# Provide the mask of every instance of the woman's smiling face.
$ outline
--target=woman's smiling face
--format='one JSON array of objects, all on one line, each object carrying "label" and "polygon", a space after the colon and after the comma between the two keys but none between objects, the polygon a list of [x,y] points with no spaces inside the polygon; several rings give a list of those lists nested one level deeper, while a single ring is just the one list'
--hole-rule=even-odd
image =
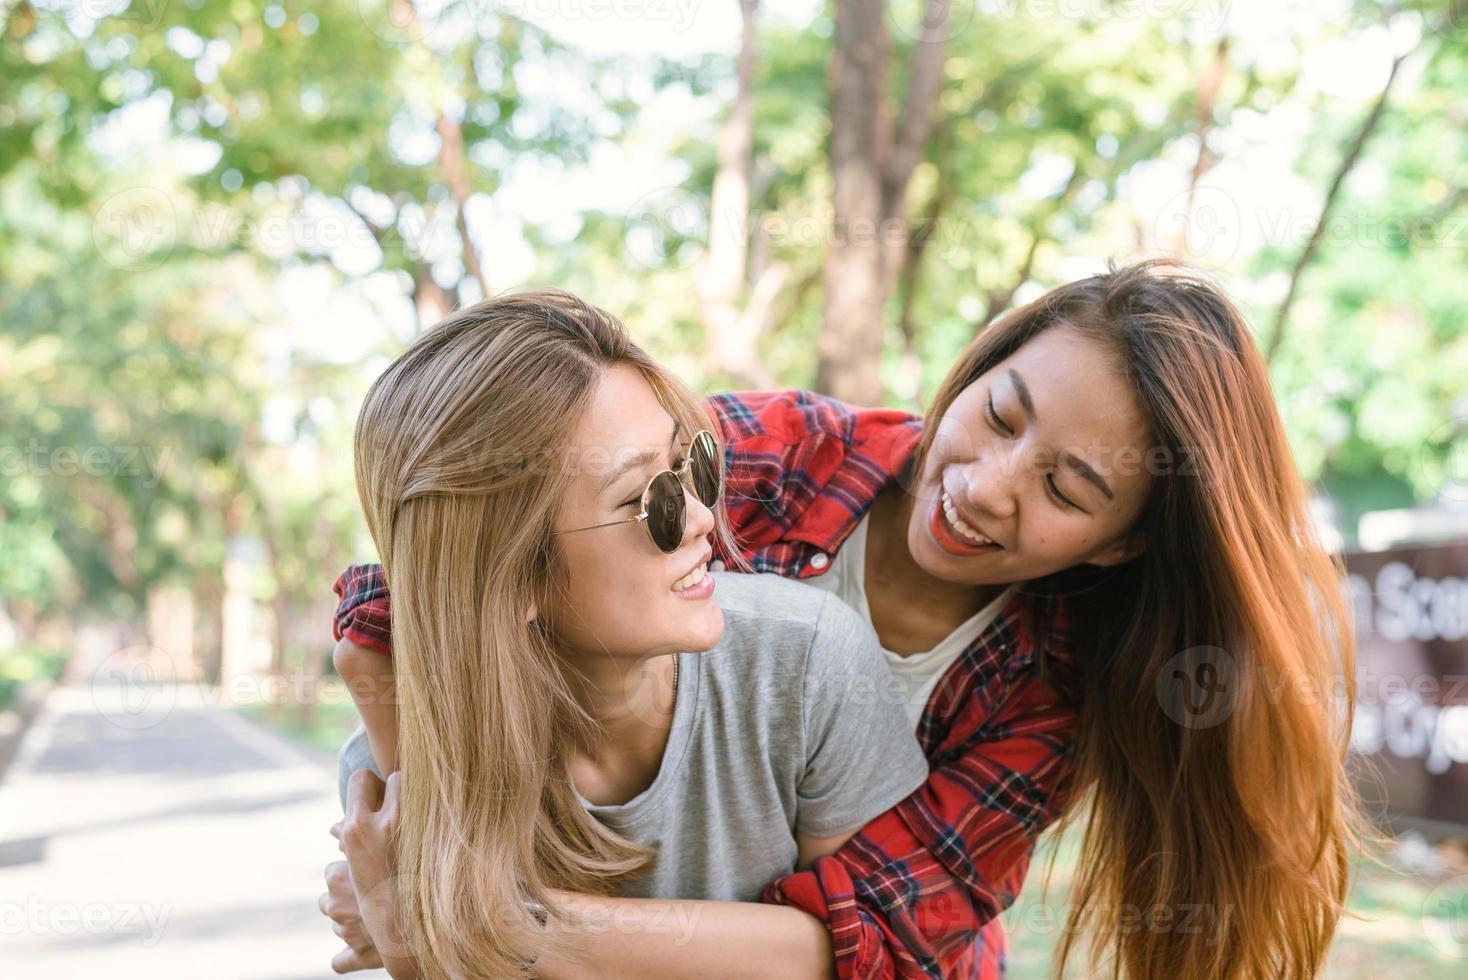
[{"label": "woman's smiling face", "polygon": [[654,545],[644,523],[626,523],[640,512],[642,494],[654,473],[680,465],[693,434],[680,430],[645,378],[634,367],[619,365],[606,369],[571,445],[577,465],[560,507],[557,529],[570,530],[618,521],[625,523],[559,535],[559,544],[565,575],[543,610],[552,629],[569,650],[583,654],[608,654],[634,658],[681,651],[698,652],[711,648],[723,634],[723,615],[713,596],[713,580],[705,576],[697,584],[679,589],[702,572],[711,555],[712,512],[685,488],[686,521],[684,539],[673,554],[665,554]]},{"label": "woman's smiling face", "polygon": [[1157,457],[1148,455],[1152,437],[1135,393],[1104,344],[1059,324],[1046,329],[966,387],[941,418],[922,474],[913,490],[915,500],[908,528],[908,545],[917,564],[936,578],[963,584],[1002,584],[1035,579],[1081,563],[1113,565],[1133,556],[1127,537],[1145,502]]}]

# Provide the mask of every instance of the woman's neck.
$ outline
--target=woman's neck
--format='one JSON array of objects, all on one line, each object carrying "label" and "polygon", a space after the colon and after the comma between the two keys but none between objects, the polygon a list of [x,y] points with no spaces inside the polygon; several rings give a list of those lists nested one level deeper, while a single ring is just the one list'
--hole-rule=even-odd
[{"label": "woman's neck", "polygon": [[956,583],[931,575],[914,560],[907,540],[916,499],[899,480],[887,485],[874,502],[869,515],[863,587],[872,613],[873,623],[886,648],[902,655],[926,651],[999,595],[1006,586]]},{"label": "woman's neck", "polygon": [[671,727],[675,696],[673,681],[675,657],[663,655],[632,660],[604,655],[569,658],[568,682],[579,704],[599,726],[594,740],[573,748],[571,770],[577,790],[594,804],[622,804],[652,784],[660,768]]}]

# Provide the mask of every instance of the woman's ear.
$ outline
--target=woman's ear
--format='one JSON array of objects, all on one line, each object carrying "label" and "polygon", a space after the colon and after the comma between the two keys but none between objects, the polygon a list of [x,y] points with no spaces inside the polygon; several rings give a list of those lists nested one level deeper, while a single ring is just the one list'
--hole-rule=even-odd
[{"label": "woman's ear", "polygon": [[527,608],[525,612],[525,622],[528,624],[532,623],[538,618],[538,609],[537,604],[532,602]]},{"label": "woman's ear", "polygon": [[1102,567],[1109,567],[1122,564],[1140,555],[1145,549],[1141,535],[1124,537],[1112,545],[1087,560],[1086,564]]}]

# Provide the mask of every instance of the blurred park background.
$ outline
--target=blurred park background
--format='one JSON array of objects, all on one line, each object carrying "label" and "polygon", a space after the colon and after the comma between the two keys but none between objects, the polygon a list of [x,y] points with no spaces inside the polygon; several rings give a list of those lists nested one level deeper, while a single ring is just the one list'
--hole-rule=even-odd
[{"label": "blurred park background", "polygon": [[[331,579],[347,562],[373,559],[351,480],[351,428],[365,387],[407,341],[450,309],[519,285],[558,284],[621,316],[643,344],[700,390],[794,385],[919,412],[959,349],[996,313],[1114,261],[1175,254],[1216,275],[1252,317],[1300,467],[1317,489],[1317,516],[1342,549],[1367,561],[1352,583],[1386,663],[1403,642],[1426,652],[1399,670],[1441,682],[1406,713],[1377,710],[1357,746],[1388,766],[1393,846],[1363,873],[1328,976],[1355,979],[1398,964],[1427,980],[1468,970],[1468,868],[1456,814],[1468,804],[1468,586],[1468,3],[1457,0],[614,0],[0,0],[0,955],[5,977],[75,976],[104,967],[126,977],[323,977],[335,943],[314,907],[336,808],[331,755],[354,715],[330,668]],[[1071,844],[1060,839],[1049,892],[1038,869],[1012,912],[1015,977],[1042,977],[1062,914]]]}]

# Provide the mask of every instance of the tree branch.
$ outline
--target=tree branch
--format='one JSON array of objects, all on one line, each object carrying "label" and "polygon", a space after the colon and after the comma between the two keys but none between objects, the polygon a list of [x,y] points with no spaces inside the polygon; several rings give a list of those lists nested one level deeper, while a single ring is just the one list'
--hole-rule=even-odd
[{"label": "tree branch", "polygon": [[460,123],[440,113],[435,120],[435,128],[440,138],[438,162],[450,195],[456,206],[455,222],[461,242],[465,272],[477,281],[485,298],[491,295],[491,289],[470,235],[467,220],[467,202],[472,194],[467,173],[466,159]]},{"label": "tree branch", "polygon": [[1286,293],[1275,314],[1272,334],[1265,353],[1265,361],[1272,361],[1283,341],[1288,320],[1302,275],[1316,254],[1327,223],[1345,181],[1358,162],[1367,143],[1377,128],[1383,115],[1392,89],[1402,64],[1411,53],[1410,49],[1394,58],[1387,79],[1372,108],[1357,129],[1346,152],[1337,167],[1326,194],[1319,218],[1308,240],[1293,264]]}]

